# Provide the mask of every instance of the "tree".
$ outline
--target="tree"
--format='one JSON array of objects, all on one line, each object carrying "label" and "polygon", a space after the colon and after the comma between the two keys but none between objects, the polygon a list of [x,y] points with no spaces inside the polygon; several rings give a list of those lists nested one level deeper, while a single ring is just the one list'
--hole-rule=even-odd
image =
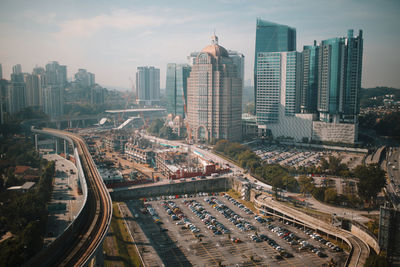
[{"label": "tree", "polygon": [[338,196],[337,195],[336,189],[334,188],[329,188],[325,190],[324,195],[324,200],[325,202],[335,204]]},{"label": "tree", "polygon": [[300,192],[304,194],[309,193],[311,193],[314,187],[314,182],[312,177],[308,177],[305,175],[301,175],[298,180],[298,181],[300,188]]},{"label": "tree", "polygon": [[153,121],[147,130],[150,134],[157,135],[159,134],[160,130],[164,125],[164,123],[161,119],[157,119]]},{"label": "tree", "polygon": [[366,201],[371,201],[375,202],[378,194],[383,188],[386,184],[385,176],[385,172],[380,168],[378,164],[371,164],[367,166],[363,165],[358,165],[354,171],[355,177],[359,178],[358,189],[359,195]]}]

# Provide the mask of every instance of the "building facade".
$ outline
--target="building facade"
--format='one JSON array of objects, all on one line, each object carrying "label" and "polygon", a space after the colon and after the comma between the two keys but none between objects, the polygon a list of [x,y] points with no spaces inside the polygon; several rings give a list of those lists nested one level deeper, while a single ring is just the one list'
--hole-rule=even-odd
[{"label": "building facade", "polygon": [[167,65],[166,84],[167,110],[167,113],[182,116],[180,117],[185,118],[185,105],[187,105],[187,79],[190,75],[191,67],[186,64],[180,64],[170,63]]},{"label": "building facade", "polygon": [[256,28],[255,55],[254,72],[254,88],[255,104],[257,101],[257,80],[258,54],[262,52],[279,52],[296,51],[296,29],[288,26],[270,22],[259,18],[257,19]]},{"label": "building facade", "polygon": [[142,106],[147,105],[155,105],[159,104],[160,98],[160,70],[152,66],[138,67],[136,74],[136,92],[137,104]]},{"label": "building facade", "polygon": [[226,139],[232,141],[241,141],[241,123],[242,87],[242,82],[237,73],[237,69],[226,49],[219,45],[217,36],[213,36],[211,45],[206,46],[197,56],[188,80],[188,111],[189,137],[191,137],[196,141],[206,141],[214,139]]},{"label": "building facade", "polygon": [[316,41],[314,41],[314,46],[304,46],[301,54],[302,76],[301,87],[300,94],[301,94],[300,98],[301,103],[300,104],[301,113],[317,113],[317,106],[318,84],[318,66],[319,46],[316,45]]},{"label": "building facade", "polygon": [[10,114],[14,114],[20,111],[26,107],[26,85],[24,81],[24,78],[22,73],[15,73],[11,74],[11,81],[8,87],[7,92],[8,103],[7,108],[7,112]]}]

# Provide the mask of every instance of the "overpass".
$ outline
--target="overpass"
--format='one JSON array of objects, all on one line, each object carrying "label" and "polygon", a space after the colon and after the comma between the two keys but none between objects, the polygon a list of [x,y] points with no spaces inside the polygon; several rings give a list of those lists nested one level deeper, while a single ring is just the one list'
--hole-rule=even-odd
[{"label": "overpass", "polygon": [[58,238],[27,262],[24,266],[86,266],[97,254],[102,256],[102,243],[108,231],[110,225],[112,214],[112,205],[111,198],[93,161],[85,143],[81,137],[72,133],[48,128],[40,129],[31,129],[36,134],[48,135],[68,141],[73,146],[78,172],[78,176],[82,185],[82,191],[85,196],[85,201],[83,206],[78,215],[66,230]]}]

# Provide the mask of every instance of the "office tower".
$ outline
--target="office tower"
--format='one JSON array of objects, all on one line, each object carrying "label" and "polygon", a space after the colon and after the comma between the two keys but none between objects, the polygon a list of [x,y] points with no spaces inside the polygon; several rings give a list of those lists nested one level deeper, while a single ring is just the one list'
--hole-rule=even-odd
[{"label": "office tower", "polygon": [[[8,87],[7,94],[8,99],[8,103],[7,110],[9,114],[14,114],[20,111],[26,107],[26,85],[24,81],[24,78],[22,73],[15,73],[11,74],[11,81]],[[15,72],[19,71],[18,67]]]},{"label": "office tower", "polygon": [[193,66],[197,57],[199,53],[200,52],[192,52],[188,57],[187,55],[188,64],[191,66]]},{"label": "office tower", "polygon": [[40,101],[41,95],[40,96],[41,91],[39,75],[25,73],[24,78],[26,85],[26,103],[27,107],[33,107],[38,106],[40,105]]},{"label": "office tower", "polygon": [[226,49],[218,44],[218,38],[213,36],[211,45],[206,46],[198,55],[195,61],[188,79],[188,105],[187,107],[188,111],[189,137],[191,137],[196,141],[203,141],[215,139],[226,139],[232,141],[241,141],[241,113],[242,91],[242,81],[238,76],[236,68]]},{"label": "office tower", "polygon": [[254,71],[254,88],[255,104],[257,101],[257,71],[258,53],[263,52],[277,52],[296,51],[296,29],[285,25],[282,25],[264,20],[258,18],[256,28],[255,56]]},{"label": "office tower", "polygon": [[54,85],[48,85],[44,87],[43,94],[43,112],[48,115],[52,118],[54,118],[63,114],[64,110],[63,111],[64,103],[64,88],[60,86]]},{"label": "office tower", "polygon": [[0,80],[3,79],[2,65],[0,62]]},{"label": "office tower", "polygon": [[363,48],[362,30],[361,29],[358,37],[353,37],[353,30],[349,30],[347,37],[332,38],[321,42],[319,50],[318,69],[318,110],[320,117],[320,121],[329,122],[356,122],[359,111],[359,93],[361,85],[362,60]]},{"label": "office tower", "polygon": [[301,54],[297,52],[270,52],[266,53],[258,53],[257,78],[257,92],[256,113],[258,128],[261,133],[269,130],[275,138],[278,137],[292,138],[296,141],[309,140],[312,134],[312,123],[314,116],[311,114],[300,114],[300,104],[301,60]]},{"label": "office tower", "polygon": [[237,77],[241,79],[242,81],[242,88],[244,88],[244,79],[245,81],[244,72],[244,68],[245,58],[243,54],[236,51],[233,51],[229,50],[228,53],[229,57],[232,59],[233,63],[236,67],[237,73]]},{"label": "office tower", "polygon": [[176,115],[180,115],[183,119],[185,116],[185,105],[187,105],[187,79],[189,76],[191,69],[190,65],[184,64],[180,64],[171,63],[167,64],[166,85],[167,109],[167,113]]},{"label": "office tower", "polygon": [[301,113],[317,113],[317,106],[318,84],[318,64],[319,46],[316,45],[316,41],[314,41],[314,46],[304,46],[303,51],[301,54],[302,58],[302,79],[301,88],[300,105]]},{"label": "office tower", "polygon": [[22,68],[20,64],[16,64],[18,65],[13,66],[12,71],[13,74],[21,74],[22,72]]},{"label": "office tower", "polygon": [[138,67],[136,74],[136,90],[137,104],[142,105],[154,105],[159,103],[160,99],[160,70],[152,66],[146,66],[144,67]]},{"label": "office tower", "polygon": [[74,75],[75,79],[75,82],[80,86],[84,88],[89,87],[95,84],[95,75],[92,73],[86,71],[88,70],[84,69],[79,69],[77,73]]},{"label": "office tower", "polygon": [[46,71],[45,70],[46,76],[46,85],[55,85],[62,86],[64,87],[67,81],[67,70],[65,65],[59,65],[59,63],[55,61],[53,61],[48,63],[45,67]]}]

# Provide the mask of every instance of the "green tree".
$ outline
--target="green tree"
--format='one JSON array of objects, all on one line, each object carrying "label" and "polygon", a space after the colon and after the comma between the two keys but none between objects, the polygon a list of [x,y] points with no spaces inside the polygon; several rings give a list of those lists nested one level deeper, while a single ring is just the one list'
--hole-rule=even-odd
[{"label": "green tree", "polygon": [[312,177],[309,177],[305,175],[301,175],[298,179],[298,181],[300,188],[300,192],[304,194],[312,192],[314,187],[314,182]]},{"label": "green tree", "polygon": [[335,188],[329,188],[325,190],[324,195],[324,201],[328,203],[336,204],[337,198],[338,196]]},{"label": "green tree", "polygon": [[385,172],[380,168],[378,164],[371,164],[367,166],[363,165],[357,166],[354,171],[355,176],[359,179],[358,188],[358,192],[361,197],[366,201],[372,201],[375,203],[378,194],[383,188],[386,184],[385,176]]}]

